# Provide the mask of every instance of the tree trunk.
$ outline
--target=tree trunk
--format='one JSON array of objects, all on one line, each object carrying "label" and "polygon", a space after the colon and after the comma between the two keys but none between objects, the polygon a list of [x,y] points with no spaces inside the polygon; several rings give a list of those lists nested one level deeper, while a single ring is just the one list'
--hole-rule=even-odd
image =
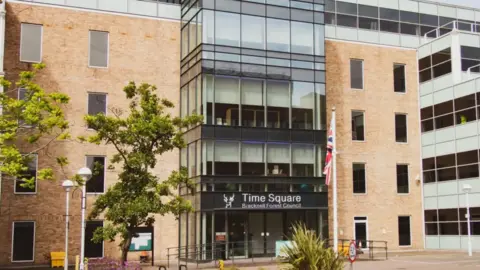
[{"label": "tree trunk", "polygon": [[126,260],[127,262],[127,257],[132,238],[133,233],[129,231],[128,233],[127,240],[126,238],[122,247],[122,254],[121,259],[122,265],[125,265]]}]

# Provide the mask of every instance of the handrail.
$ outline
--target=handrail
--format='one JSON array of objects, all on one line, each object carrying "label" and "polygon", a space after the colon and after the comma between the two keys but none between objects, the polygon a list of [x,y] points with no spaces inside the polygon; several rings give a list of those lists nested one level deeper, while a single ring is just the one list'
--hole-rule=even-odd
[{"label": "handrail", "polygon": [[429,34],[435,32],[436,36],[434,37],[436,38],[440,37],[440,29],[444,28],[451,29],[449,28],[445,27],[451,24],[453,24],[452,28],[452,31],[458,29],[458,23],[460,23],[456,20],[455,20],[453,21],[452,21],[436,28],[432,30],[425,33],[424,36],[424,41],[425,41],[429,40],[427,39]]},{"label": "handrail", "polygon": [[467,69],[467,75],[469,79],[471,79],[471,75],[472,71],[470,71],[474,68],[480,67],[480,64],[478,64],[476,65],[471,67]]}]

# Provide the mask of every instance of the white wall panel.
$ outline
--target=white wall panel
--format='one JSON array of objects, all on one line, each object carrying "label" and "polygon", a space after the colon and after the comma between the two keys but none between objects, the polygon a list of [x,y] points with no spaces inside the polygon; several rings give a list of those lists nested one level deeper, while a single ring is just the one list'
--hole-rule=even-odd
[{"label": "white wall panel", "polygon": [[447,196],[441,196],[437,197],[438,203],[438,209],[443,209],[458,208],[458,195],[451,195]]},{"label": "white wall panel", "polygon": [[476,92],[475,89],[475,80],[471,80],[454,86],[454,98],[456,98],[469,95]]},{"label": "white wall panel", "polygon": [[461,242],[460,240],[460,236],[439,236],[440,242],[440,249],[446,249],[453,250],[460,249]]},{"label": "white wall panel", "polygon": [[480,45],[480,37],[476,34],[463,33],[459,33],[460,41],[460,45],[467,46],[475,47],[479,47]]},{"label": "white wall panel", "polygon": [[430,131],[432,132],[422,133],[421,142],[422,140],[422,146],[432,145],[435,144],[435,131]]},{"label": "white wall panel", "polygon": [[460,139],[475,136],[476,138],[477,134],[478,126],[478,122],[476,121],[471,121],[473,122],[468,122],[468,123],[455,126],[456,139]]},{"label": "white wall panel", "polygon": [[398,11],[399,5],[399,1],[397,0],[382,0],[380,1],[379,2],[379,7],[394,9],[397,9]]},{"label": "white wall panel", "polygon": [[325,25],[325,37],[328,38],[336,38],[336,35],[335,26],[329,25]]},{"label": "white wall panel", "polygon": [[437,130],[435,130],[435,140],[437,144],[440,143],[444,142],[453,141],[455,138],[455,131],[454,127],[446,127],[448,128],[444,128]]},{"label": "white wall panel", "polygon": [[420,99],[420,107],[423,108],[430,106],[434,105],[433,104],[433,94],[429,94],[429,95],[422,96]]},{"label": "white wall panel", "polygon": [[96,3],[98,1],[94,0],[67,0],[66,3],[68,5],[78,7],[95,9],[97,8]]},{"label": "white wall panel", "polygon": [[[470,207],[480,207],[480,193],[473,193],[469,194],[469,201]],[[460,196],[459,194],[459,207],[463,208],[466,207],[466,199],[464,193],[462,192]]]},{"label": "white wall panel", "polygon": [[447,35],[442,37],[441,37],[431,43],[431,53],[433,54],[441,51],[447,48],[453,47],[452,46],[452,37],[451,35]]},{"label": "white wall panel", "polygon": [[447,17],[456,18],[456,8],[447,6],[439,5],[438,8],[438,15],[443,17]]},{"label": "white wall panel", "polygon": [[[480,249],[480,236],[471,236],[472,250],[479,251]],[[466,250],[468,250],[468,236],[460,236],[461,240],[461,249]]]},{"label": "white wall panel", "polygon": [[[441,90],[447,87],[449,87],[453,85],[453,73],[450,73],[436,78],[432,80],[433,84],[433,90],[436,91]],[[449,90],[453,92],[452,88]],[[453,98],[453,94],[452,92],[452,96]]]},{"label": "white wall panel", "polygon": [[472,188],[471,193],[480,193],[480,179],[478,178],[471,178],[473,179],[459,180],[458,181],[458,190],[461,195],[463,192],[463,185],[465,184],[469,184]]},{"label": "white wall panel", "polygon": [[[438,104],[447,101],[452,100],[454,96],[453,95],[453,88],[450,87],[439,91],[436,91],[434,94],[434,104]],[[444,86],[447,87],[449,86]],[[435,92],[435,87],[434,90]]]},{"label": "white wall panel", "polygon": [[418,3],[417,1],[407,0],[400,0],[399,3],[399,9],[402,10],[407,11],[414,12],[418,13],[419,8]]},{"label": "white wall panel", "polygon": [[431,55],[431,44],[427,44],[418,48],[417,55],[418,53],[418,58],[420,59],[425,57]]},{"label": "white wall panel", "polygon": [[462,152],[474,150],[478,149],[478,138],[477,136],[473,136],[475,137],[471,137],[462,139],[457,139],[456,144],[457,149],[455,150],[458,152]]},{"label": "white wall panel", "polygon": [[434,157],[435,155],[435,146],[433,145],[428,145],[430,146],[426,146],[422,147],[422,157],[425,158]]},{"label": "white wall panel", "polygon": [[427,197],[429,198],[424,198],[424,206],[425,210],[437,209],[438,206],[437,201],[437,197]]},{"label": "white wall panel", "polygon": [[420,41],[420,37],[413,36],[407,35],[401,35],[400,38],[401,46],[403,47],[414,48],[416,49],[421,44]]},{"label": "white wall panel", "polygon": [[438,196],[451,195],[457,195],[457,185],[458,187],[457,181],[444,181],[442,182],[438,182],[437,187]]},{"label": "white wall panel", "polygon": [[458,19],[474,21],[475,19],[475,14],[474,10],[465,9],[461,8],[457,8],[457,17]]},{"label": "white wall panel", "polygon": [[438,143],[437,144],[435,148],[436,152],[436,156],[445,155],[453,153],[455,153],[455,141],[448,141],[450,142]]},{"label": "white wall panel", "polygon": [[157,14],[157,7],[155,2],[149,2],[133,0],[129,0],[129,12],[131,13],[143,15],[152,16],[156,16]]},{"label": "white wall panel", "polygon": [[378,6],[378,1],[383,1],[381,0],[358,0],[358,2],[357,0],[358,4],[369,5],[374,6]]},{"label": "white wall panel", "polygon": [[395,46],[400,46],[400,35],[398,34],[394,34],[382,32],[380,32],[380,44]]},{"label": "white wall panel", "polygon": [[426,183],[428,184],[424,184],[424,197],[432,197],[437,196],[437,183]]},{"label": "white wall panel", "polygon": [[350,28],[337,26],[336,31],[336,38],[341,39],[348,40],[357,41],[358,37],[358,32],[356,28]]},{"label": "white wall panel", "polygon": [[112,11],[119,12],[127,12],[128,8],[128,0],[118,0],[114,1],[110,0],[98,0],[99,2],[99,9]]},{"label": "white wall panel", "polygon": [[379,43],[379,33],[378,31],[360,30],[359,28],[358,33],[358,40],[362,42],[373,43]]},{"label": "white wall panel", "polygon": [[439,236],[425,236],[425,245],[426,249],[438,249],[440,248],[440,244]]},{"label": "white wall panel", "polygon": [[437,5],[433,4],[426,3],[420,2],[419,5],[419,12],[421,13],[433,15],[438,15]]},{"label": "white wall panel", "polygon": [[423,96],[427,94],[429,94],[433,92],[433,83],[431,80],[423,83],[420,83],[420,95]]}]

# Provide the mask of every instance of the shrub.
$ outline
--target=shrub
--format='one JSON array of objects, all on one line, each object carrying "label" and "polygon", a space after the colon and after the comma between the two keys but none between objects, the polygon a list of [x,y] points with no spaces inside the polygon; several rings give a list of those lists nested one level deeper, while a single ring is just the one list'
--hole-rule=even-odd
[{"label": "shrub", "polygon": [[88,267],[89,270],[140,270],[141,268],[140,264],[132,262],[126,262],[123,266],[121,260],[117,260],[108,258],[90,258],[87,263]]},{"label": "shrub", "polygon": [[290,240],[293,244],[282,247],[282,251],[286,256],[286,263],[290,265],[290,269],[301,270],[343,270],[345,261],[343,256],[339,253],[338,257],[331,248],[326,248],[326,245],[315,232],[308,230],[304,224],[298,223],[293,226],[293,233]]}]

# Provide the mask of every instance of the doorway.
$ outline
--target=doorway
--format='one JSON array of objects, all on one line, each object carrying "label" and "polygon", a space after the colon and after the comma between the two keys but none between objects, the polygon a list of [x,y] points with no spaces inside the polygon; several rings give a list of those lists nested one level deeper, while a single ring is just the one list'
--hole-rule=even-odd
[{"label": "doorway", "polygon": [[368,235],[368,222],[367,217],[354,217],[354,238],[356,241],[357,247],[362,248],[367,248],[368,242],[367,243]]}]

